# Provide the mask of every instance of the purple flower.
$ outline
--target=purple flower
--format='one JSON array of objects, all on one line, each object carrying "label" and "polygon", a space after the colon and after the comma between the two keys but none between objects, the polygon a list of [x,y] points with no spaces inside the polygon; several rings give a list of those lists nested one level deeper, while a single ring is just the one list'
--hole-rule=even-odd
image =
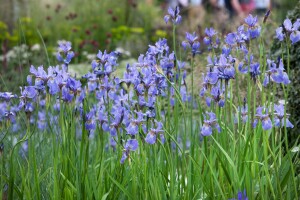
[{"label": "purple flower", "polygon": [[67,52],[71,50],[71,42],[67,41],[59,41],[58,44],[59,45],[58,48],[59,52],[67,53]]},{"label": "purple flower", "polygon": [[186,32],[186,38],[187,42],[191,45],[198,40],[198,37],[195,32],[191,33],[193,34]]},{"label": "purple flower", "polygon": [[134,151],[138,149],[138,141],[135,139],[131,139],[127,141],[124,147],[124,148],[121,160],[120,161],[121,164],[123,164],[127,158],[128,158],[131,151]]},{"label": "purple flower", "polygon": [[0,92],[0,100],[4,100],[4,101],[8,102],[13,98],[17,98],[17,95],[14,95],[10,92],[2,92],[4,93]]},{"label": "purple flower", "polygon": [[234,198],[229,200],[248,200],[248,198],[246,194],[246,190],[244,190],[244,192],[239,191],[237,195],[237,199]]},{"label": "purple flower", "polygon": [[127,133],[127,134],[132,135],[136,135],[138,133],[139,129],[139,128],[138,124],[137,124],[133,122],[132,121],[126,129]]},{"label": "purple flower", "polygon": [[256,80],[256,78],[259,74],[260,76],[261,71],[260,73],[260,64],[258,63],[254,63],[250,65],[250,74],[252,79],[255,80]]},{"label": "purple flower", "polygon": [[205,31],[206,36],[204,37],[203,41],[206,46],[207,44],[209,51],[212,48],[217,48],[220,42],[220,40],[217,36],[215,39],[215,43],[213,40],[213,36],[217,35],[217,32],[212,28],[206,28]]},{"label": "purple flower", "polygon": [[257,22],[257,17],[258,16],[254,17],[250,14],[245,18],[245,23],[250,27],[255,27],[255,26]]},{"label": "purple flower", "polygon": [[280,59],[278,69],[276,63],[271,60],[268,59],[267,61],[269,70],[266,71],[266,73],[263,84],[265,87],[269,84],[270,80],[276,83],[282,83],[286,85],[290,83],[290,81],[288,77],[287,73],[286,73],[284,68],[282,59]]},{"label": "purple flower", "polygon": [[242,107],[241,110],[241,116],[244,123],[246,123],[248,119],[248,106],[246,105]]},{"label": "purple flower", "polygon": [[136,119],[132,119],[127,128],[126,127],[127,134],[132,135],[136,135],[138,133],[139,129],[139,125],[143,122],[145,121],[144,118],[145,114],[141,112],[136,112],[137,116],[137,118]]},{"label": "purple flower", "polygon": [[235,45],[237,40],[237,36],[236,33],[230,33],[226,36],[225,40],[226,44],[230,45],[231,46]]},{"label": "purple flower", "polygon": [[259,27],[255,28],[249,28],[248,31],[250,38],[253,39],[258,38],[260,36],[261,28]]},{"label": "purple flower", "polygon": [[75,94],[75,95],[81,91],[81,82],[71,77],[70,76],[67,80],[66,87]]},{"label": "purple flower", "polygon": [[[259,107],[256,109],[256,113],[255,118],[253,123],[253,127],[257,127],[256,126],[259,120],[260,121],[262,122],[262,127],[264,130],[268,130],[272,128],[272,122],[269,115],[268,110],[263,107]],[[264,113],[262,112],[265,111]]]},{"label": "purple flower", "polygon": [[15,110],[14,112],[11,108],[11,110],[7,110],[7,108],[1,108],[3,105],[4,104],[0,104],[0,123],[1,122],[3,118],[8,120],[13,123],[17,122],[16,121],[16,115]]},{"label": "purple flower", "polygon": [[[167,43],[167,39],[163,38],[164,39],[159,39],[155,44],[155,46],[151,45],[149,45],[149,48],[147,52],[147,56],[146,55],[145,58],[143,54],[139,56],[138,61],[140,63],[140,67],[145,66],[151,65],[155,64],[155,61],[152,56],[162,55],[164,53],[169,53],[169,49],[170,49]],[[150,54],[150,57],[148,57],[149,56]]]},{"label": "purple flower", "polygon": [[36,69],[32,64],[30,68],[30,73],[34,75],[35,75],[35,77],[43,80],[47,80],[48,76],[46,72],[43,67],[44,66],[40,66]]},{"label": "purple flower", "polygon": [[[164,132],[164,130],[162,128],[162,123],[156,121],[156,128],[151,128],[147,135],[146,136],[145,141],[150,144],[155,144],[157,139],[157,135],[160,133]],[[163,134],[160,134],[160,137],[163,144],[164,142],[164,138]]]},{"label": "purple flower", "polygon": [[[258,77],[261,73],[260,68],[260,64],[258,63],[252,63],[253,59],[253,55],[251,55],[250,58],[250,63],[251,63],[249,68],[249,72],[251,77],[255,82],[257,78],[257,75]],[[248,72],[248,66],[247,64],[244,68],[244,62],[240,62],[238,68],[240,72],[244,74]],[[248,60],[247,56],[245,56],[245,63],[249,63]]]},{"label": "purple flower", "polygon": [[68,87],[63,87],[62,90],[62,100],[66,102],[71,102],[73,100],[74,96],[73,92],[72,94],[70,90],[71,89],[66,88]]},{"label": "purple flower", "polygon": [[50,79],[49,81],[48,79],[47,85],[49,89],[49,93],[52,95],[54,95],[60,92],[60,90],[59,86],[55,80],[56,79]]},{"label": "purple flower", "polygon": [[212,42],[210,38],[208,37],[204,37],[203,41],[205,45],[210,46]]},{"label": "purple flower", "polygon": [[285,34],[283,32],[283,28],[282,27],[278,27],[276,30],[276,36],[279,41],[283,41],[283,40],[285,36]]},{"label": "purple flower", "polygon": [[35,98],[38,94],[38,93],[35,88],[34,86],[25,86],[24,90],[23,91],[21,87],[21,97],[19,98],[24,99],[31,99]]},{"label": "purple flower", "polygon": [[93,130],[97,129],[96,128],[95,117],[96,111],[94,107],[92,110],[91,108],[91,111],[86,114],[86,117],[85,128],[90,131]]},{"label": "purple flower", "polygon": [[21,155],[21,156],[25,158],[27,156],[28,152],[28,140],[27,140],[23,142],[19,151]]},{"label": "purple flower", "polygon": [[186,40],[188,41],[183,41],[182,44],[182,46],[186,51],[187,47],[192,49],[192,53],[194,57],[196,55],[194,54],[199,54],[200,52],[199,50],[200,46],[200,42],[198,41],[198,37],[195,32],[193,34],[186,32]]},{"label": "purple flower", "polygon": [[297,31],[299,29],[300,25],[300,19],[297,19],[295,23],[293,25],[291,21],[291,20],[287,18],[287,19],[284,20],[283,24],[285,29],[289,32]]},{"label": "purple flower", "polygon": [[286,117],[284,120],[284,109],[285,109],[283,104],[276,105],[275,103],[274,108],[274,118],[275,126],[280,127],[284,127],[284,126],[286,122],[286,127],[292,128],[294,127],[292,123],[291,123],[287,117],[290,115],[286,113]]},{"label": "purple flower", "polygon": [[271,10],[268,10],[265,14],[264,16],[263,23],[267,23],[266,22],[271,12]]},{"label": "purple flower", "polygon": [[38,129],[41,130],[45,130],[47,124],[46,121],[47,120],[46,117],[46,112],[44,111],[39,111],[38,114],[38,121],[37,119]]},{"label": "purple flower", "polygon": [[257,21],[257,17],[258,16],[254,17],[250,14],[246,19],[245,17],[245,23],[247,24],[248,28],[248,33],[251,39],[253,39],[259,37],[261,29],[260,26],[258,26],[256,25]]},{"label": "purple flower", "polygon": [[[219,83],[218,85],[212,88],[211,91],[211,96],[215,103],[218,103],[219,106],[222,107],[225,105],[225,98],[224,89],[221,90]],[[209,97],[207,97],[206,100],[207,105],[210,106],[211,98]]]},{"label": "purple flower", "polygon": [[130,141],[129,139],[125,145],[125,149],[128,150],[133,151],[137,150],[138,146],[139,146],[138,141],[134,139],[130,139]]},{"label": "purple flower", "polygon": [[180,94],[182,102],[187,102],[188,100],[188,95],[186,86],[181,86],[180,89]]},{"label": "purple flower", "polygon": [[156,137],[158,136],[150,131],[146,136],[145,141],[150,144],[155,144],[156,142]]},{"label": "purple flower", "polygon": [[59,62],[64,62],[64,64],[68,65],[71,61],[72,59],[75,55],[73,51],[71,51],[71,42],[67,41],[59,41],[58,43],[59,47],[58,45],[58,50],[56,54],[56,57]]},{"label": "purple flower", "polygon": [[211,88],[211,87],[217,83],[218,79],[218,73],[216,72],[208,72],[206,76],[204,78],[204,74],[203,76],[204,82],[203,80],[202,87],[202,88],[200,92],[200,96],[203,97],[206,91]]},{"label": "purple flower", "polygon": [[211,38],[212,37],[218,33],[211,27],[210,28],[206,28],[205,30],[205,34],[209,37]]},{"label": "purple flower", "polygon": [[244,42],[249,41],[250,37],[248,30],[249,29],[246,29],[245,25],[242,25],[238,27],[236,41],[237,39],[237,43],[246,43]]},{"label": "purple flower", "polygon": [[217,64],[216,63],[218,73],[218,77],[219,79],[223,79],[227,81],[235,78],[235,69],[233,65],[234,65],[235,60],[230,56],[227,58],[226,57],[224,54],[221,54],[221,55]]},{"label": "purple flower", "polygon": [[114,151],[116,149],[117,141],[116,143],[116,138],[112,137],[111,136],[109,141],[110,143],[110,148],[111,146]]},{"label": "purple flower", "polygon": [[[119,131],[120,133],[122,130],[121,128],[120,130],[121,123],[125,121],[124,120],[126,116],[126,109],[121,105],[114,104],[111,110],[110,123],[109,128],[108,125],[106,123],[106,116],[102,119],[104,123],[102,126],[103,130],[107,131],[107,126],[109,129],[109,131],[112,137],[117,136],[117,132]],[[99,113],[99,119],[101,122],[100,118],[101,118]],[[127,122],[126,125],[124,122],[125,126],[128,126]],[[103,109],[101,112],[105,112]],[[103,114],[106,115],[108,114]]]},{"label": "purple flower", "polygon": [[74,56],[75,56],[75,53],[73,51],[69,51],[71,52],[68,52],[64,61],[65,64],[69,64]]},{"label": "purple flower", "polygon": [[300,42],[300,31],[293,31],[290,35],[290,39],[292,42],[292,44],[294,44],[298,42],[299,40]]},{"label": "purple flower", "polygon": [[168,10],[168,15],[165,15],[164,20],[166,24],[167,24],[170,19],[171,19],[174,25],[177,25],[181,23],[182,17],[179,15],[180,11],[178,6],[177,5],[174,11],[170,6]]},{"label": "purple flower", "polygon": [[276,31],[276,36],[279,41],[283,41],[285,34],[289,34],[292,44],[294,44],[300,41],[300,31],[298,30],[300,26],[300,19],[297,19],[296,22],[295,21],[293,25],[290,19],[285,19],[282,26],[277,28]]},{"label": "purple flower", "polygon": [[208,136],[212,134],[212,132],[213,128],[217,129],[218,132],[220,132],[220,127],[217,121],[216,116],[213,112],[208,112],[205,114],[209,116],[209,119],[206,119],[206,117],[204,114],[204,122],[201,129],[201,134],[204,136]]},{"label": "purple flower", "polygon": [[25,105],[24,109],[26,113],[32,113],[34,110],[34,105],[30,102],[26,102]]},{"label": "purple flower", "polygon": [[91,64],[92,66],[93,73],[97,75],[98,76],[110,75],[115,69],[115,68],[118,64],[117,63],[117,59],[118,55],[116,52],[112,52],[108,53],[105,51],[103,53],[99,50],[98,54],[97,55],[97,60],[93,60]]}]

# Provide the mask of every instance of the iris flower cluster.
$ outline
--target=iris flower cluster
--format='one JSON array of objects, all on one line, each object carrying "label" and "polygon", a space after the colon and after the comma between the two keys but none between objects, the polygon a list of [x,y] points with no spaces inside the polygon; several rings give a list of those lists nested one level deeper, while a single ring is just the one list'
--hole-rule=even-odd
[{"label": "iris flower cluster", "polygon": [[[178,60],[174,51],[171,50],[166,39],[160,39],[154,45],[150,45],[146,53],[139,56],[136,63],[127,65],[122,78],[115,77],[114,71],[118,68],[118,52],[99,51],[96,59],[91,62],[91,71],[85,75],[79,80],[68,73],[68,65],[75,56],[70,42],[64,41],[59,42],[56,57],[61,65],[45,67],[30,67],[30,74],[27,78],[27,86],[21,87],[20,96],[7,92],[0,93],[0,123],[7,121],[11,122],[14,130],[19,130],[16,120],[19,113],[24,112],[31,123],[38,118],[37,127],[41,130],[46,130],[50,126],[54,130],[60,112],[65,112],[65,107],[70,107],[76,119],[77,134],[83,134],[79,131],[85,128],[89,135],[94,134],[100,131],[109,135],[110,147],[116,151],[116,145],[121,145],[123,150],[120,163],[133,158],[133,152],[139,152],[139,143],[143,142],[152,145],[165,143],[165,139],[163,123],[167,116],[167,110],[162,107],[162,113],[158,113],[157,102],[167,102],[174,107],[177,101],[174,84],[180,93],[182,103],[190,100],[186,80],[185,62]],[[250,75],[255,82],[259,76],[265,75],[264,85],[267,86],[271,82],[287,84],[290,82],[284,68],[282,60],[276,63],[268,59],[268,68],[265,74],[261,73],[259,64],[254,61],[254,56],[249,54],[249,42],[259,37],[261,29],[257,22],[257,18],[250,15],[245,19],[244,24],[238,28],[236,32],[230,33],[226,36],[223,45],[214,28],[209,28],[204,31],[206,35],[203,41],[209,50],[220,48],[220,55],[212,55],[211,51],[208,57],[207,73],[203,77],[203,81],[200,96],[205,97],[207,105],[213,110],[215,104],[221,108],[226,106],[226,99],[231,97],[225,92],[227,88],[236,77],[236,62],[238,58],[232,57],[234,50],[242,52],[243,58],[238,66],[239,72]],[[268,108],[262,107],[257,108],[253,125],[255,127],[261,121],[263,129],[268,130],[274,125],[280,127],[284,126],[293,127],[284,110],[284,105],[274,105],[274,113],[270,113]],[[214,130],[221,131],[216,114],[210,111],[204,114],[204,121],[201,127],[201,136],[210,136]],[[200,42],[196,33],[186,33],[186,40],[181,43],[185,50],[190,49],[194,58],[200,53]],[[171,7],[164,19],[166,23],[171,20],[175,26],[181,22],[180,10],[177,6],[174,11]],[[298,20],[293,25],[285,20],[284,27],[292,36],[294,43],[299,26]],[[241,109],[243,122],[249,120],[248,108],[245,102]],[[91,101],[90,107],[84,108],[84,101]],[[51,105],[54,112],[46,112]],[[17,105],[13,102],[18,99]],[[273,114],[274,124],[271,120]]]},{"label": "iris flower cluster", "polygon": [[239,64],[238,67],[239,71],[243,74],[245,74],[249,73],[252,80],[253,80],[255,84],[257,80],[257,78],[261,73],[260,69],[260,65],[259,63],[254,61],[254,56],[252,55],[249,56],[247,51],[247,53],[245,53],[244,58]]},{"label": "iris flower cluster", "polygon": [[285,85],[289,84],[290,82],[290,81],[286,72],[285,71],[282,59],[280,59],[278,63],[276,63],[273,61],[268,59],[267,61],[268,67],[268,71],[267,69],[263,84],[265,86],[267,86],[270,82],[271,81],[279,84],[282,83]]},{"label": "iris flower cluster", "polygon": [[[205,31],[206,36],[203,41],[208,47],[209,49],[221,47],[220,55],[210,52],[207,58],[207,73],[203,77],[202,87],[200,91],[200,96],[205,98],[207,106],[213,109],[212,104],[221,107],[226,106],[226,98],[230,98],[229,94],[225,93],[226,89],[235,78],[236,74],[235,66],[238,60],[238,58],[232,56],[233,51],[238,51],[242,58],[237,65],[238,72],[242,74],[248,74],[255,84],[258,84],[260,76],[264,76],[263,80],[263,84],[265,87],[271,82],[285,85],[290,83],[290,81],[283,65],[283,61],[279,59],[277,63],[268,59],[266,72],[262,73],[260,63],[255,61],[254,55],[250,53],[249,49],[251,41],[260,37],[261,29],[257,22],[258,22],[257,17],[250,15],[245,18],[244,24],[238,27],[236,32],[233,32],[226,35],[224,39],[224,44],[222,44],[220,39],[217,36],[217,32],[212,28],[206,28]],[[287,118],[288,113],[285,118],[281,115],[284,109],[284,105],[276,106],[274,109],[277,113],[269,113],[270,109],[263,107],[258,107],[256,110],[255,119],[250,119],[248,111],[248,105],[244,101],[244,105],[238,108],[243,124],[249,120],[253,120],[253,127],[255,127],[260,121],[264,130],[270,130],[274,125],[280,127],[285,123],[288,128],[293,126]],[[201,130],[201,134],[204,136],[211,135],[214,128],[220,131],[217,121],[213,112],[209,112],[209,120],[205,118]],[[297,20],[293,25],[289,20],[285,20],[284,26],[293,39],[292,43],[296,43],[296,34],[298,34],[299,20]],[[190,41],[195,41],[195,36],[189,34]],[[215,42],[212,42],[214,37],[216,37]],[[274,122],[272,122],[272,115],[274,118]],[[192,46],[191,43],[185,43]]]},{"label": "iris flower cluster", "polygon": [[[127,65],[123,78],[118,78],[111,76],[118,65],[117,63],[118,55],[116,52],[98,52],[96,60],[92,61],[92,71],[82,77],[81,81],[71,76],[68,72],[65,64],[69,64],[69,60],[64,60],[63,66],[48,67],[47,71],[43,66],[35,67],[31,65],[30,74],[27,78],[28,85],[21,89],[21,93],[18,106],[13,107],[10,100],[18,97],[10,93],[0,93],[1,104],[0,108],[0,117],[1,121],[8,119],[14,121],[18,111],[24,110],[32,122],[32,117],[39,118],[38,128],[42,130],[47,128],[47,118],[57,119],[57,115],[45,112],[46,96],[50,95],[56,103],[52,105],[54,110],[61,111],[61,102],[74,107],[74,111],[79,113],[78,117],[84,120],[84,124],[85,128],[90,134],[94,134],[97,128],[110,134],[110,145],[114,148],[119,142],[123,147],[124,151],[122,156],[121,163],[130,158],[130,153],[138,149],[138,144],[140,140],[150,144],[158,143],[159,139],[162,145],[165,140],[163,127],[162,123],[156,120],[156,102],[157,98],[166,98],[168,92],[171,93],[172,87],[168,85],[166,77],[172,82],[178,80],[184,81],[183,72],[184,64],[176,60],[174,52],[170,52],[166,39],[161,39],[155,45],[151,45],[145,55],[140,55],[138,62],[132,65]],[[57,55],[65,55],[70,59],[72,58],[71,45],[69,42],[59,43],[59,51]],[[82,102],[87,98],[94,99],[96,103],[87,112],[83,113],[83,106]],[[186,94],[185,86],[180,89],[182,94]],[[62,57],[57,56],[59,63]],[[79,122],[76,126],[80,126]]]},{"label": "iris flower cluster", "polygon": [[219,36],[218,38],[218,34],[216,30],[211,27],[210,28],[206,28],[205,31],[205,35],[206,35],[203,40],[204,44],[208,47],[208,50],[215,49],[217,49],[219,46],[221,42]]},{"label": "iris flower cluster", "polygon": [[276,29],[276,37],[279,41],[283,41],[285,37],[289,37],[289,38],[293,45],[298,42],[300,41],[300,33],[299,29],[300,25],[300,19],[298,18],[294,23],[289,19],[285,19],[282,25]]},{"label": "iris flower cluster", "polygon": [[[113,52],[108,53],[99,51],[96,60],[92,61],[92,71],[83,77],[87,82],[87,90],[81,89],[90,95],[95,96],[98,105],[85,115],[86,122],[84,127],[93,133],[99,126],[104,132],[110,133],[111,146],[115,147],[117,141],[121,144],[125,144],[121,163],[130,158],[131,152],[138,149],[139,137],[148,144],[156,144],[158,140],[163,144],[165,140],[162,123],[156,120],[156,107],[155,105],[157,98],[166,98],[169,92],[172,100],[174,93],[173,88],[169,86],[167,80],[173,82],[180,80],[184,83],[185,76],[184,69],[184,63],[177,60],[173,51],[171,53],[166,39],[161,39],[153,45],[149,45],[149,48],[146,54],[139,55],[138,62],[132,65],[128,64],[122,78],[116,78],[111,76],[117,65],[117,53]],[[180,90],[183,101],[187,101],[187,97],[186,86],[183,84]],[[69,82],[76,88],[77,85],[72,78]]]}]

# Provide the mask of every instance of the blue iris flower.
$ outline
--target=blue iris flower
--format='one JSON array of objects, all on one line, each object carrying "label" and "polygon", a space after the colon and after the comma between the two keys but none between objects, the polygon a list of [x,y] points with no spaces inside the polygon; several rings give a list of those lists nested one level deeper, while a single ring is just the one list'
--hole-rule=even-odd
[{"label": "blue iris flower", "polygon": [[[218,130],[216,131],[220,132],[220,130],[221,132],[220,127],[217,121],[216,116],[213,112],[207,112],[205,116],[204,114],[204,122],[201,129],[201,134],[204,136],[208,136],[212,134],[213,128]],[[209,119],[206,118],[206,115],[210,116],[209,117]]]},{"label": "blue iris flower", "polygon": [[177,25],[181,23],[182,19],[181,15],[179,15],[180,11],[179,7],[177,5],[175,9],[174,9],[170,7],[168,9],[168,13],[169,14],[165,15],[164,19],[165,23],[169,23],[167,22],[171,19],[174,25]]}]

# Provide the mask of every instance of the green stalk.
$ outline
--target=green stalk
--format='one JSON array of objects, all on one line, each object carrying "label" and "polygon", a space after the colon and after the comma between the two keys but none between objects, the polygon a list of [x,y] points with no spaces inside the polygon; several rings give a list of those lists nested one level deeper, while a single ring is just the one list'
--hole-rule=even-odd
[{"label": "green stalk", "polygon": [[57,144],[56,137],[55,133],[52,133],[52,145],[53,161],[53,193],[53,197],[54,199],[58,199],[59,197],[59,187],[58,174],[58,159],[59,147],[55,144]]},{"label": "green stalk", "polygon": [[[255,168],[257,168],[256,163],[258,159],[257,156],[257,148],[258,150],[257,141],[257,137],[258,139],[257,135],[258,135],[257,131],[253,131],[253,150],[252,148],[253,154],[253,161],[251,165],[252,177],[252,179],[255,179],[257,174],[257,172],[258,172],[260,171]],[[256,109],[255,109],[256,107],[256,88],[254,85],[253,105],[254,105],[253,113]],[[254,192],[254,188],[255,186],[253,182],[252,181],[252,189]],[[250,117],[250,115],[247,116]],[[252,115],[253,117],[255,116],[253,115]]]},{"label": "green stalk", "polygon": [[172,35],[173,41],[173,50],[176,58],[177,60],[176,47],[176,25],[173,24],[173,30],[172,34],[174,35]]},{"label": "green stalk", "polygon": [[[287,130],[286,124],[286,120],[285,120],[287,116],[286,112],[286,108],[285,106],[284,113],[284,140],[286,149],[286,153],[287,153],[290,164],[292,175],[293,184],[296,197],[296,199],[300,199],[298,197],[298,193],[296,181],[295,172],[293,162],[290,153],[288,141]],[[287,91],[286,92],[285,87],[283,84],[283,89],[285,98],[285,102],[287,102],[288,98],[288,93],[289,85]],[[285,105],[286,107],[286,104]]]},{"label": "green stalk", "polygon": [[24,142],[31,137],[30,128],[29,130],[30,124],[29,120],[27,120],[27,129],[26,133],[23,138],[16,143],[13,147],[10,156],[10,162],[9,179],[8,197],[8,200],[13,200],[14,186],[15,178],[14,161],[14,152],[17,147],[18,146],[22,143]]},{"label": "green stalk", "polygon": [[[297,189],[295,177],[295,173],[292,159],[290,155],[288,144],[287,129],[286,124],[286,120],[284,120],[284,137],[286,149],[286,152],[288,156],[290,163],[292,173],[292,177],[294,189],[296,197],[296,199],[299,199]],[[290,41],[288,37],[286,37],[287,58],[287,73],[289,77],[290,75]],[[287,87],[287,90],[285,90],[285,86],[283,85],[284,96],[285,98],[285,102],[288,102],[288,96],[290,88],[290,83]],[[284,115],[284,119],[286,119],[287,115],[286,114],[286,105],[285,103]]]},{"label": "green stalk", "polygon": [[267,134],[269,133],[265,132],[262,132],[263,136],[263,140],[264,156],[264,165],[265,175],[267,179],[271,192],[272,195],[275,200],[276,198],[276,197],[272,184],[269,171],[268,154],[268,148],[269,142]]},{"label": "green stalk", "polygon": [[[29,167],[32,162],[33,167],[33,171],[34,179],[35,190],[37,193],[37,199],[40,199],[41,195],[40,194],[40,190],[38,178],[38,173],[36,161],[35,148],[35,137],[33,136],[29,141],[28,139],[29,149]],[[30,133],[30,123],[28,127],[29,128],[27,128]]]}]

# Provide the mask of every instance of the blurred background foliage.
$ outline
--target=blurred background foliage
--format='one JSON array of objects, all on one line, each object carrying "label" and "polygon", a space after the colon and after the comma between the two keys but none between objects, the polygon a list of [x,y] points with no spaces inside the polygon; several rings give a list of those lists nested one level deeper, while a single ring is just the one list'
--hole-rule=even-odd
[{"label": "blurred background foliage", "polygon": [[[132,42],[138,40],[142,45],[137,46],[143,49],[130,49],[134,54],[147,48],[147,42],[154,41],[160,37],[166,36],[164,32],[158,32],[153,30],[158,28],[156,25],[163,22],[157,17],[161,15],[161,10],[159,6],[150,6],[143,1],[119,0],[110,1],[106,0],[92,0],[84,3],[80,0],[69,1],[65,0],[60,1],[56,0],[47,1],[33,0],[24,1],[22,5],[17,4],[14,6],[22,6],[20,9],[23,8],[23,4],[27,4],[28,11],[25,15],[20,13],[14,14],[19,16],[15,21],[5,20],[5,17],[1,16],[0,30],[6,34],[1,39],[1,45],[6,39],[10,48],[21,43],[25,43],[30,46],[41,42],[41,38],[37,31],[39,31],[47,47],[57,45],[57,41],[62,39],[72,41],[74,50],[79,50],[83,49],[88,50],[108,49],[109,50],[113,49],[117,46],[127,42],[128,40]],[[11,0],[2,3],[10,4],[18,0]],[[16,18],[11,15],[11,19]],[[7,13],[10,11],[4,11]]]}]

